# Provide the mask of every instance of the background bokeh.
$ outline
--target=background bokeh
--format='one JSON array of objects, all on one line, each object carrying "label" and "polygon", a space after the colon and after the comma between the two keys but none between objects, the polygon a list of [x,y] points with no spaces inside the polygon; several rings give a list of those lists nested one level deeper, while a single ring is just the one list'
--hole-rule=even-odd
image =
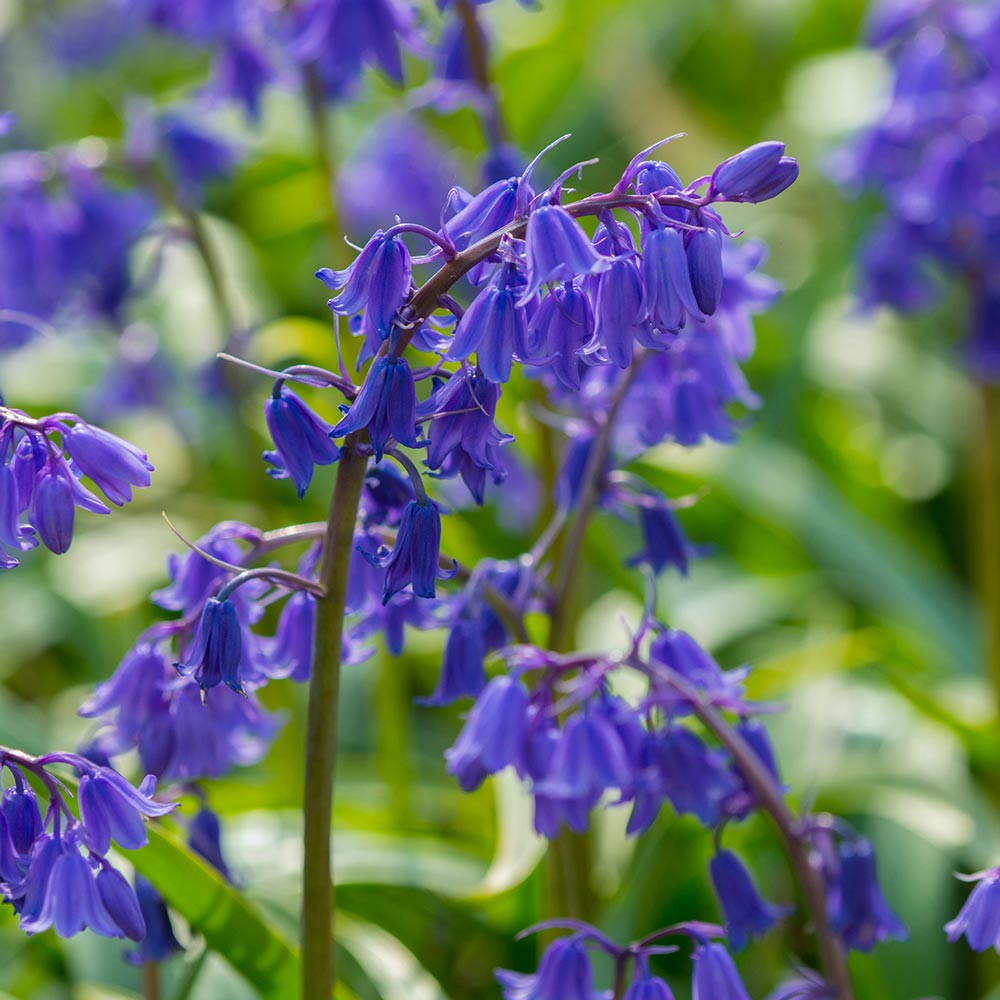
[{"label": "background bokeh", "polygon": [[[753,232],[772,247],[767,269],[787,293],[757,324],[758,351],[747,372],[763,402],[734,446],[662,447],[645,459],[643,472],[670,494],[705,493],[682,517],[691,539],[714,546],[687,579],[662,579],[659,609],[671,625],[691,631],[727,667],[752,663],[751,694],[786,706],[772,724],[784,777],[798,803],[843,814],[876,843],[887,898],[910,927],[910,940],[851,957],[860,1000],[1000,998],[998,958],[947,945],[942,930],[967,892],[950,874],[997,863],[1000,769],[995,693],[984,674],[980,622],[970,582],[977,541],[967,453],[975,394],[955,358],[960,311],[903,322],[887,312],[861,314],[852,298],[852,252],[872,205],[845,199],[826,177],[831,150],[883,108],[889,79],[880,58],[857,44],[864,5],[853,0],[544,0],[539,13],[503,0],[482,9],[498,40],[494,71],[514,140],[529,155],[566,131],[573,138],[546,160],[549,169],[599,155],[580,188],[607,191],[634,152],[668,133],[687,132],[663,153],[687,181],[749,143],[779,137],[802,164],[801,180],[779,200],[753,209]],[[163,510],[192,538],[226,517],[267,527],[322,518],[333,471],[321,468],[305,500],[263,474],[265,381],[239,373],[225,386],[200,374],[224,339],[199,260],[184,244],[146,241],[133,266],[160,269],[151,294],[131,311],[124,347],[138,356],[158,348],[178,374],[159,400],[103,422],[147,450],[157,468],[152,487],[111,518],[82,517],[71,551],[61,559],[39,553],[0,578],[0,742],[33,751],[75,746],[89,731],[75,709],[158,613],[146,601],[178,544],[159,516]],[[467,796],[445,774],[441,753],[456,734],[460,711],[419,708],[412,701],[435,685],[441,635],[410,633],[403,657],[379,656],[346,672],[335,835],[342,972],[358,998],[475,1000],[497,996],[493,967],[531,968],[535,946],[513,936],[536,916],[541,846],[530,830],[530,803],[505,777]],[[323,221],[323,192],[300,99],[269,91],[259,129],[220,112],[219,122],[244,148],[235,182],[210,189],[205,223],[252,356],[262,364],[335,363],[326,292],[311,273],[335,260]],[[165,102],[205,77],[207,62],[162,38],[72,74],[49,58],[45,23],[55,5],[0,0],[0,107],[17,110],[19,134],[39,147],[85,140],[99,158],[120,135],[126,98],[137,91]],[[225,843],[247,892],[292,928],[296,919],[304,691],[287,683],[267,686],[263,700],[286,713],[284,730],[264,763],[211,785],[208,798],[225,819]],[[624,940],[678,919],[719,917],[707,880],[708,839],[694,821],[665,814],[638,843],[624,839],[624,816],[609,811],[598,821],[597,881],[604,895],[603,928]],[[136,971],[118,960],[122,945],[91,936],[24,938],[7,906],[0,913],[0,997],[89,1000],[138,996]],[[77,326],[0,357],[0,385],[9,404],[34,412],[73,409],[98,419],[101,381],[123,345],[109,329]],[[384,115],[406,110],[406,99],[373,73],[360,100],[331,115],[336,161],[356,165],[342,177],[342,229],[356,241],[399,211],[385,195],[409,165],[406,139],[384,177],[362,164],[367,133]],[[586,606],[577,636],[581,646],[606,645],[640,612],[641,579],[621,565],[637,544],[629,527],[598,516],[588,537]],[[516,511],[457,509],[446,521],[444,547],[467,561],[519,553],[528,542]],[[442,187],[473,182],[482,139],[471,111],[449,115],[413,110],[450,150],[439,162]],[[164,996],[219,1000],[250,995],[247,983],[196,947],[166,975]],[[763,997],[804,938],[794,920],[740,958],[751,996]],[[768,825],[757,818],[734,834],[773,899],[792,899],[787,869]],[[526,391],[506,397],[501,421],[527,457],[538,454]],[[733,230],[745,219],[738,206],[724,215]],[[416,84],[426,72],[416,60],[407,69]]]}]

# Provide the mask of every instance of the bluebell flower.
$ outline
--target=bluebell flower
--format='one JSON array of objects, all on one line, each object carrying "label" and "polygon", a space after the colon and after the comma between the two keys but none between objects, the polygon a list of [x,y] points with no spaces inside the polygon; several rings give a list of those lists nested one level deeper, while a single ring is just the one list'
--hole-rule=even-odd
[{"label": "bluebell flower", "polygon": [[494,421],[496,407],[500,397],[500,386],[480,372],[461,370],[450,377],[449,381],[417,409],[418,416],[432,416],[427,432],[428,446],[425,464],[443,478],[461,475],[476,502],[481,505],[484,499],[485,476],[488,471],[496,484],[505,479],[505,470],[495,450],[514,439],[496,429]]},{"label": "bluebell flower", "polygon": [[274,467],[268,471],[273,478],[280,479],[291,477],[296,487],[299,497],[303,497],[311,481],[315,465],[329,465],[339,458],[340,450],[329,438],[333,428],[304,403],[299,396],[282,384],[277,392],[270,395],[264,406],[265,420],[275,448],[275,452],[264,452],[264,458]]},{"label": "bluebell flower", "polygon": [[1000,953],[1000,868],[991,868],[969,876],[958,876],[965,880],[977,883],[956,917],[944,926],[950,943],[965,935],[969,947],[976,951],[984,951],[992,947]]},{"label": "bluebell flower", "polygon": [[134,889],[146,931],[145,935],[137,948],[127,951],[125,955],[127,962],[136,965],[142,965],[146,962],[163,962],[172,955],[183,950],[174,933],[167,907],[162,898],[147,880],[136,875]]},{"label": "bluebell flower", "polygon": [[759,895],[748,872],[736,855],[729,851],[719,850],[710,862],[710,872],[713,886],[725,914],[727,936],[730,947],[737,951],[742,950],[752,937],[761,936],[771,929],[785,914],[788,910],[770,904]]},{"label": "bluebell flower", "polygon": [[366,64],[377,66],[398,85],[404,81],[400,43],[416,45],[413,10],[397,0],[308,0],[294,9],[295,34],[291,47],[292,56],[303,66],[314,66],[319,74],[326,97],[340,100],[352,93]]},{"label": "bluebell flower", "polygon": [[831,925],[834,931],[839,934],[848,948],[868,952],[883,940],[890,938],[902,940],[907,937],[906,928],[885,900],[878,882],[874,849],[869,841],[859,838],[852,841],[843,841],[839,847],[838,868],[835,880],[830,887],[828,903]]},{"label": "bluebell flower", "polygon": [[674,1000],[674,995],[665,981],[661,978],[650,975],[648,971],[635,977],[630,984],[624,995],[623,1000]]},{"label": "bluebell flower", "polygon": [[287,677],[300,683],[310,680],[312,665],[316,604],[314,596],[304,591],[296,591],[286,601],[279,618],[273,642],[268,649],[267,656],[271,665],[268,670],[268,676],[275,678]]},{"label": "bluebell flower", "polygon": [[643,242],[642,272],[643,290],[642,316],[658,329],[664,331],[676,331],[684,325],[689,315],[698,320],[704,318],[694,294],[688,260],[682,235],[672,227],[656,226],[648,232]]},{"label": "bluebell flower", "polygon": [[768,995],[767,1000],[836,1000],[836,992],[816,971],[803,968],[796,968],[794,977],[781,985],[774,991]]},{"label": "bluebell flower", "polygon": [[214,62],[210,91],[213,95],[234,100],[242,104],[248,117],[255,122],[260,120],[262,94],[266,87],[275,77],[274,70],[259,46],[244,38],[231,35],[221,47]]},{"label": "bluebell flower", "polygon": [[132,500],[131,487],[148,487],[151,481],[150,472],[154,470],[145,453],[125,440],[98,427],[79,421],[63,432],[63,443],[76,468],[94,482],[111,502],[119,506]]},{"label": "bluebell flower", "polygon": [[501,986],[504,1000],[597,1000],[598,995],[593,987],[593,971],[585,943],[577,937],[564,937],[556,940],[544,951],[535,974],[526,975],[504,970],[496,970],[496,977]]},{"label": "bluebell flower", "polygon": [[[740,710],[743,702],[744,684],[748,671],[745,667],[726,672],[722,670],[712,656],[705,650],[686,632],[666,628],[658,634],[651,645],[649,654],[651,662],[664,664],[694,686],[715,704],[734,710]],[[661,707],[676,712],[682,705],[676,706],[668,685],[668,690],[663,692],[657,688],[654,696]]]},{"label": "bluebell flower", "polygon": [[389,550],[383,546],[375,554],[361,553],[373,566],[386,571],[381,604],[386,605],[391,597],[410,584],[416,597],[431,598],[436,596],[435,580],[451,579],[457,573],[457,562],[451,570],[442,569],[439,564],[441,527],[439,508],[433,500],[411,501],[404,512],[393,548]]},{"label": "bluebell flower", "polygon": [[195,125],[185,116],[172,111],[163,114],[156,126],[158,139],[181,198],[187,202],[197,205],[203,201],[207,184],[227,178],[237,166],[238,155],[235,149],[202,126]]},{"label": "bluebell flower", "polygon": [[459,171],[453,157],[414,114],[395,113],[381,118],[362,135],[357,145],[340,166],[336,180],[338,201],[349,234],[367,235],[398,217],[433,229],[438,226],[442,205]]},{"label": "bluebell flower", "polygon": [[749,996],[732,959],[723,946],[715,943],[700,942],[693,953],[694,968],[692,1000],[750,1000]]},{"label": "bluebell flower", "polygon": [[418,703],[430,706],[441,706],[449,704],[463,697],[478,695],[486,685],[484,662],[486,647],[480,621],[470,617],[462,617],[452,627],[446,640],[438,683],[433,693],[428,698],[418,699]]},{"label": "bluebell flower", "polygon": [[715,313],[721,298],[724,280],[722,238],[716,228],[704,228],[691,234],[686,245],[686,251],[692,288],[697,306],[706,317]]},{"label": "bluebell flower", "polygon": [[525,237],[525,247],[527,259],[527,282],[518,303],[525,304],[537,294],[544,284],[555,281],[569,281],[578,276],[599,274],[611,266],[611,260],[597,251],[580,225],[560,204],[547,204],[537,208],[529,215]]},{"label": "bluebell flower", "polygon": [[105,862],[101,865],[96,877],[96,884],[99,898],[112,921],[122,932],[123,936],[137,942],[142,941],[146,935],[146,925],[142,910],[134,889],[124,876],[109,864]]},{"label": "bluebell flower", "polygon": [[519,680],[502,674],[490,681],[476,700],[454,745],[446,751],[447,771],[456,777],[464,791],[471,791],[480,785],[486,777],[518,762],[522,752],[529,698],[527,689]]},{"label": "bluebell flower", "polygon": [[350,316],[364,310],[366,319],[383,341],[388,337],[397,313],[409,294],[411,283],[411,262],[408,249],[400,236],[386,236],[382,230],[377,230],[351,265],[340,272],[323,267],[315,275],[332,289],[342,289],[341,293],[329,301],[330,308],[339,315]]},{"label": "bluebell flower", "polygon": [[458,249],[462,250],[508,225],[516,217],[519,198],[532,197],[534,193],[527,181],[518,177],[505,177],[488,185],[485,189],[474,196],[460,188],[454,188],[450,204],[459,204],[458,209],[443,224],[441,232],[450,238]]},{"label": "bluebell flower", "polygon": [[669,566],[673,566],[683,575],[687,575],[690,558],[701,554],[701,550],[690,542],[684,533],[670,503],[655,497],[644,497],[636,506],[644,544],[643,549],[628,559],[627,565],[647,564],[657,576]]},{"label": "bluebell flower", "polygon": [[570,390],[579,390],[583,348],[590,341],[594,330],[594,317],[589,295],[578,285],[568,282],[554,287],[538,306],[529,326],[529,343],[534,363],[541,364],[548,360],[552,371],[560,382]]},{"label": "bluebell flower", "polygon": [[80,780],[79,791],[80,810],[86,846],[103,855],[108,852],[112,839],[125,849],[136,849],[147,844],[144,817],[165,816],[175,805],[155,802],[151,797],[155,788],[155,778],[151,774],[137,790],[116,771],[106,768],[97,767],[83,774]]},{"label": "bluebell flower", "polygon": [[17,768],[11,767],[15,780],[15,786],[5,789],[0,798],[0,812],[13,849],[20,855],[28,855],[32,845],[44,831],[45,826],[34,790],[25,781],[22,774]]},{"label": "bluebell flower", "polygon": [[230,883],[234,883],[234,878],[223,855],[221,839],[221,827],[218,815],[203,804],[189,823],[187,840],[190,848],[219,872]]},{"label": "bluebell flower", "polygon": [[770,141],[756,144],[720,163],[713,172],[708,196],[733,201],[757,203],[777,196],[796,180],[799,170],[797,160],[784,155],[785,143]]},{"label": "bluebell flower", "polygon": [[529,354],[526,340],[530,315],[523,305],[519,304],[519,296],[524,287],[524,280],[515,266],[505,261],[491,283],[475,298],[456,325],[453,340],[446,356],[450,359],[464,360],[476,352],[479,368],[490,381],[501,383],[509,381],[514,357],[524,360]]},{"label": "bluebell flower", "polygon": [[197,629],[183,659],[174,665],[182,677],[194,676],[203,692],[223,683],[237,693],[244,695],[245,691],[240,675],[240,665],[242,654],[242,629],[235,606],[228,600],[219,600],[213,597],[206,601]]},{"label": "bluebell flower", "polygon": [[361,505],[366,525],[398,525],[407,506],[415,497],[412,481],[395,463],[382,463],[368,467],[362,494]]},{"label": "bluebell flower", "polygon": [[723,803],[736,787],[736,781],[726,765],[726,756],[722,751],[710,748],[692,731],[680,726],[672,726],[656,736],[653,742],[653,759],[658,771],[664,794],[678,814],[692,813],[707,827],[714,827],[721,817]]},{"label": "bluebell flower", "polygon": [[623,369],[631,364],[635,340],[645,333],[649,323],[643,318],[643,285],[635,259],[628,256],[619,256],[611,259],[611,267],[598,276],[594,306],[594,340],[604,348],[611,363]]},{"label": "bluebell flower", "polygon": [[55,463],[48,463],[37,475],[32,493],[30,519],[44,545],[55,554],[64,554],[69,548],[72,541],[75,510],[73,480],[67,468]]},{"label": "bluebell flower", "polygon": [[416,395],[412,373],[405,358],[382,356],[375,359],[359,392],[348,412],[331,431],[331,436],[338,437],[367,429],[370,442],[375,452],[376,461],[381,461],[386,447],[391,439],[407,447],[417,448],[422,446],[416,435]]}]

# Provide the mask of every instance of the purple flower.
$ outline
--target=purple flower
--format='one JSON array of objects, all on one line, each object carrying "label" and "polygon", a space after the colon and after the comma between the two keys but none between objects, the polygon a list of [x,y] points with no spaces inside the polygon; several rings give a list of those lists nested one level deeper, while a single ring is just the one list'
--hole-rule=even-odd
[{"label": "purple flower", "polygon": [[532,189],[523,178],[507,177],[491,184],[474,197],[460,188],[453,189],[452,202],[460,205],[455,214],[445,221],[441,231],[450,238],[458,249],[462,250],[509,224],[516,217],[519,196],[533,197]]},{"label": "purple flower", "polygon": [[649,231],[643,243],[642,276],[644,289],[641,315],[660,331],[674,331],[683,327],[689,314],[699,321],[704,318],[692,287],[690,270],[681,234],[673,228],[658,226]]},{"label": "purple flower", "polygon": [[527,260],[527,284],[518,301],[523,305],[535,296],[546,282],[569,281],[578,276],[599,274],[611,267],[611,260],[597,252],[579,223],[560,204],[548,204],[536,208],[528,218],[525,240]]},{"label": "purple flower", "polygon": [[709,197],[735,201],[757,203],[777,196],[794,182],[798,175],[799,170],[797,161],[784,155],[784,143],[772,141],[759,143],[744,150],[719,164],[712,175],[709,193]]},{"label": "purple flower", "polygon": [[145,935],[138,948],[126,952],[125,957],[130,964],[141,965],[148,961],[155,962],[163,962],[172,955],[184,950],[175,937],[166,904],[150,883],[139,875],[135,877],[135,893],[146,930]]},{"label": "purple flower", "polygon": [[611,266],[598,276],[594,312],[594,340],[606,350],[609,361],[621,368],[626,368],[632,361],[634,342],[648,331],[648,323],[643,317],[643,285],[636,262],[632,257],[620,256],[611,259]]},{"label": "purple flower", "polygon": [[124,439],[80,420],[62,434],[64,445],[75,466],[95,483],[112,503],[121,506],[132,499],[131,487],[148,487],[151,481],[150,474],[153,469],[145,453]]},{"label": "purple flower", "polygon": [[463,360],[475,352],[479,368],[490,381],[501,383],[509,381],[514,357],[525,359],[529,354],[526,342],[529,314],[517,296],[524,288],[522,276],[513,265],[505,262],[489,286],[481,291],[457,323],[447,358]]},{"label": "purple flower", "polygon": [[240,665],[242,653],[242,630],[236,608],[232,602],[211,597],[206,601],[196,632],[183,660],[173,664],[182,677],[194,676],[203,692],[223,683],[238,694],[245,694],[240,675]]},{"label": "purple flower", "polygon": [[331,436],[340,437],[366,429],[377,461],[381,461],[386,447],[392,439],[405,447],[420,448],[421,444],[416,435],[416,396],[412,373],[406,359],[389,356],[382,356],[375,359],[357,397],[347,413],[331,432]]},{"label": "purple flower", "polygon": [[428,468],[439,470],[438,475],[443,478],[461,475],[476,502],[481,505],[484,499],[485,472],[492,473],[494,482],[498,484],[505,478],[505,471],[495,450],[513,440],[512,436],[501,433],[494,424],[495,410],[500,397],[500,387],[482,373],[463,369],[453,375],[444,386],[418,407],[418,416],[432,416],[427,433],[429,443],[426,459]]},{"label": "purple flower", "polygon": [[625,993],[623,1000],[674,1000],[674,995],[665,981],[658,977],[652,976],[647,971],[634,978]]},{"label": "purple flower", "polygon": [[877,879],[874,849],[869,841],[861,838],[842,842],[839,849],[839,868],[830,890],[828,905],[832,929],[839,934],[848,948],[868,952],[885,939],[892,938],[902,940],[907,937],[906,927],[891,909],[884,898]]},{"label": "purple flower", "polygon": [[597,1000],[598,995],[593,988],[593,972],[585,943],[575,937],[556,939],[542,955],[537,972],[531,976],[500,969],[496,971],[497,980],[501,984],[504,1000]]},{"label": "purple flower", "polygon": [[540,304],[533,317],[529,329],[530,346],[533,364],[549,363],[553,372],[561,384],[571,390],[579,390],[583,348],[591,338],[594,330],[594,316],[589,296],[581,287],[571,282],[553,288]]},{"label": "purple flower", "polygon": [[392,550],[382,546],[375,554],[361,553],[373,566],[386,571],[381,604],[386,605],[392,596],[411,583],[415,597],[431,598],[436,596],[435,581],[451,579],[457,572],[457,562],[450,571],[440,568],[440,541],[441,529],[439,508],[432,500],[411,501],[404,512]]},{"label": "purple flower", "polygon": [[1000,954],[1000,868],[993,868],[968,876],[958,876],[967,881],[976,881],[977,883],[957,916],[944,927],[949,941],[953,943],[963,936],[974,951],[984,951],[993,946]]},{"label": "purple flower", "polygon": [[44,545],[55,554],[63,554],[69,549],[72,539],[75,509],[72,477],[62,464],[47,463],[36,476],[31,503],[31,521]]},{"label": "purple flower", "polygon": [[529,697],[527,688],[518,680],[504,674],[493,679],[483,690],[469,714],[456,742],[445,754],[448,772],[457,778],[464,791],[471,791],[480,785],[485,777],[518,762],[522,751]]},{"label": "purple flower", "polygon": [[199,204],[203,201],[206,186],[211,183],[226,178],[235,168],[239,158],[234,148],[202,127],[191,123],[187,118],[174,112],[164,113],[158,124],[159,140],[181,197],[189,203]]},{"label": "purple flower", "polygon": [[692,289],[699,309],[707,316],[714,314],[717,308],[722,294],[724,273],[723,271],[722,238],[715,228],[706,228],[692,233],[687,243],[686,249]]},{"label": "purple flower", "polygon": [[445,645],[440,676],[434,692],[428,698],[418,699],[418,703],[430,706],[448,705],[462,697],[478,695],[486,684],[486,676],[483,662],[486,652],[481,623],[476,618],[463,617],[452,627]]},{"label": "purple flower", "polygon": [[733,961],[725,949],[719,943],[698,943],[693,956],[694,968],[692,1000],[750,1000]]},{"label": "purple flower", "polygon": [[101,854],[106,854],[113,840],[125,849],[136,849],[148,843],[143,817],[161,816],[171,811],[176,805],[157,803],[151,797],[157,780],[151,774],[137,790],[116,771],[106,768],[95,768],[81,776],[79,790],[80,809],[86,846]]},{"label": "purple flower", "polygon": [[788,910],[769,903],[758,895],[749,873],[734,853],[722,850],[715,855],[710,863],[710,871],[713,887],[725,913],[727,937],[731,948],[739,952],[753,937],[764,935]]},{"label": "purple flower", "polygon": [[340,449],[329,439],[333,428],[315,413],[292,391],[283,384],[268,399],[264,406],[265,420],[276,450],[264,453],[264,458],[275,468],[268,470],[272,478],[281,479],[291,477],[296,486],[299,497],[303,497],[311,481],[315,465],[329,465],[339,459]]},{"label": "purple flower", "polygon": [[204,859],[230,882],[234,882],[233,876],[223,856],[221,838],[221,827],[218,815],[210,809],[203,805],[191,820],[188,829],[188,843],[192,850]]},{"label": "purple flower", "polygon": [[673,566],[683,574],[687,576],[689,559],[700,554],[702,550],[692,544],[686,537],[670,504],[654,497],[647,496],[636,506],[644,543],[643,549],[628,560],[628,565],[647,564],[657,576],[669,566]]},{"label": "purple flower", "polygon": [[370,239],[354,262],[346,269],[339,271],[323,268],[316,272],[316,276],[332,289],[342,289],[339,295],[329,301],[330,308],[340,315],[351,316],[364,309],[367,321],[383,341],[389,336],[398,310],[409,294],[411,282],[411,264],[409,252],[400,236],[387,237],[380,229]]},{"label": "purple flower", "polygon": [[299,683],[309,680],[311,673],[315,624],[315,597],[304,591],[297,591],[288,598],[281,612],[273,642],[268,651],[268,660],[272,665],[268,670],[268,676],[275,678],[287,677]]}]

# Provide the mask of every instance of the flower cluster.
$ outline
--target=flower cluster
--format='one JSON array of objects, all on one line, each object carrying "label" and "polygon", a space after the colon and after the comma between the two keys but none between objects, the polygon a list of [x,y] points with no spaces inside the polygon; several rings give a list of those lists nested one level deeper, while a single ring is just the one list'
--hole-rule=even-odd
[{"label": "flower cluster", "polygon": [[[765,708],[744,700],[745,668],[726,672],[686,633],[649,625],[642,630],[653,633],[646,654],[639,655],[642,633],[627,657],[564,656],[525,646],[510,647],[502,652],[509,671],[493,678],[480,692],[453,747],[446,754],[448,769],[466,791],[478,787],[486,777],[511,766],[532,790],[536,831],[554,838],[563,824],[579,834],[589,827],[589,812],[597,806],[631,805],[628,833],[647,831],[666,802],[679,814],[691,814],[719,834],[728,823],[742,820],[760,805],[759,779],[768,782],[774,797],[783,793],[765,726],[753,716]],[[848,948],[867,951],[884,939],[905,937],[905,929],[883,898],[877,882],[873,846],[837,819],[819,817],[803,825],[803,833],[823,882],[831,928]],[[732,852],[719,848],[710,865],[711,879],[726,919],[726,932],[734,950],[766,932],[788,911],[761,899],[746,868]],[[611,692],[616,670],[637,670],[646,680],[646,694],[634,705]],[[712,727],[718,742],[708,742],[686,722],[695,715],[708,725],[719,710],[737,716],[728,740]]]},{"label": "flower cluster", "polygon": [[651,972],[650,961],[654,956],[677,952],[677,946],[656,943],[668,937],[686,937],[693,943],[692,996],[697,1000],[750,1000],[732,959],[723,946],[711,940],[721,936],[721,928],[706,923],[690,922],[662,929],[624,947],[616,944],[595,928],[575,921],[549,921],[525,932],[553,927],[566,927],[574,932],[556,940],[543,952],[536,973],[527,975],[498,969],[496,973],[505,1000],[591,1000],[604,994],[595,989],[591,953],[596,951],[609,955],[614,961],[615,987],[626,1000],[673,1000],[674,995],[665,981]]},{"label": "flower cluster", "polygon": [[85,476],[117,507],[132,500],[132,488],[149,486],[152,467],[144,453],[126,441],[69,413],[59,413],[36,419],[19,410],[0,406],[0,570],[18,566],[18,559],[7,551],[22,552],[37,546],[39,540],[55,554],[66,553],[72,541],[76,507],[105,515],[111,511],[82,481]]},{"label": "flower cluster", "polygon": [[154,201],[141,192],[117,190],[86,159],[81,148],[57,152],[12,151],[0,154],[0,349],[16,348],[29,339],[41,325],[56,320],[95,316],[117,321],[130,287],[128,267],[130,249],[149,226],[154,214]]},{"label": "flower cluster", "polygon": [[[140,941],[146,936],[146,925],[139,899],[129,882],[105,858],[113,842],[128,850],[146,845],[145,818],[163,816],[175,806],[154,801],[155,779],[150,774],[136,790],[118,772],[71,753],[50,753],[36,759],[7,748],[0,748],[0,767],[10,773],[14,783],[0,795],[0,895],[17,912],[21,928],[31,935],[52,927],[65,938],[88,928],[102,936]],[[70,810],[64,785],[46,770],[54,764],[74,768],[80,776],[78,791],[79,818]],[[36,793],[25,775],[30,775],[44,788],[49,803],[43,816]]]},{"label": "flower cluster", "polygon": [[967,358],[975,375],[988,381],[1000,378],[1000,211],[997,207],[995,164],[1000,134],[1000,117],[996,112],[996,94],[1000,85],[1000,13],[996,5],[954,0],[931,0],[925,3],[904,4],[883,2],[875,6],[870,22],[870,43],[885,50],[894,71],[892,102],[880,121],[856,138],[840,164],[841,179],[852,188],[872,188],[880,194],[886,208],[860,250],[860,293],[865,304],[885,303],[908,312],[927,309],[938,296],[938,286],[930,277],[934,270],[961,279],[969,294],[965,325]]}]

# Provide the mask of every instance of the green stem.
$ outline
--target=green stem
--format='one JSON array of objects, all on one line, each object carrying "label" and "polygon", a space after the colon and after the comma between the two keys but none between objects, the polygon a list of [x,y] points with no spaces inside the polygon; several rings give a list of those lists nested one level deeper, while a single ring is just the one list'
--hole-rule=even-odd
[{"label": "green stem", "polygon": [[970,530],[969,534],[971,569],[983,623],[985,667],[993,687],[998,713],[1000,713],[1000,425],[1000,402],[996,386],[980,384],[976,387],[975,410],[971,437]]},{"label": "green stem", "polygon": [[337,744],[340,671],[348,576],[358,508],[368,460],[359,450],[357,437],[351,434],[344,442],[329,512],[319,580],[326,595],[317,599],[312,680],[309,689],[304,800],[304,851],[302,895],[302,998],[317,1000],[332,997],[335,979],[333,929],[334,901],[331,856],[331,823]]}]

